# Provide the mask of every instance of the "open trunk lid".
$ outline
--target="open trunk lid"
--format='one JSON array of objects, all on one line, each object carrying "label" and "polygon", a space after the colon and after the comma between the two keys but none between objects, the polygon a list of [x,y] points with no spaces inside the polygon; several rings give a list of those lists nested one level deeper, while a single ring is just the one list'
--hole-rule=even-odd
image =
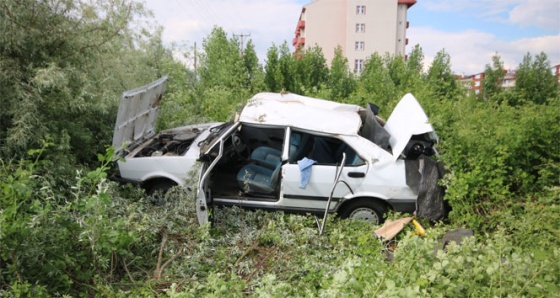
[{"label": "open trunk lid", "polygon": [[120,103],[113,137],[113,145],[118,156],[123,156],[130,150],[129,146],[135,147],[148,137],[153,136],[159,108],[166,85],[168,76],[165,76],[144,86],[131,90],[123,92]]}]

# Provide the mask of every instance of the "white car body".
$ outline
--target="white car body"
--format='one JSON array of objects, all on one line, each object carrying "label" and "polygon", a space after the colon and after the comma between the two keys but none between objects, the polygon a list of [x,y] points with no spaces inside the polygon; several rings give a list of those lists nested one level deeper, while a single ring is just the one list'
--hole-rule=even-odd
[{"label": "white car body", "polygon": [[[208,204],[233,205],[245,207],[307,213],[338,212],[347,217],[363,217],[381,222],[383,213],[389,209],[407,212],[414,212],[418,189],[413,186],[418,184],[419,176],[416,169],[407,169],[406,162],[416,157],[406,156],[414,148],[429,155],[434,152],[433,146],[437,141],[437,136],[417,100],[410,93],[404,96],[385,124],[367,109],[355,105],[345,104],[287,93],[259,93],[249,100],[236,121],[232,123],[211,123],[174,128],[155,133],[154,128],[158,109],[165,89],[166,77],[146,86],[123,93],[115,130],[113,144],[122,158],[118,163],[121,180],[141,184],[148,189],[163,189],[175,184],[197,190],[197,211],[201,225],[208,220]],[[255,173],[254,178],[246,178],[242,172],[263,168],[268,172],[278,169],[278,176],[263,177],[272,189],[264,191]],[[311,172],[305,188],[300,187],[302,172],[297,162],[304,157],[317,157],[318,163],[311,165]],[[252,158],[255,152],[265,148],[278,154],[278,162],[271,166],[264,161]],[[382,145],[372,141],[374,129],[389,137]],[[186,183],[194,178],[198,178],[197,184]],[[343,158],[347,163],[341,166]]]}]

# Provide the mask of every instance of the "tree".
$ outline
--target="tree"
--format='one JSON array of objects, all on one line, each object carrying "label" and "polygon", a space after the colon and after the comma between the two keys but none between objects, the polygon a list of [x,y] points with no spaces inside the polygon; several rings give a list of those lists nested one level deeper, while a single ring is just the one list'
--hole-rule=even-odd
[{"label": "tree", "polygon": [[301,83],[298,79],[296,59],[292,54],[286,42],[284,42],[279,49],[279,56],[278,65],[282,78],[283,85],[282,86],[282,90],[283,90],[295,93],[301,93]]},{"label": "tree", "polygon": [[264,89],[264,75],[262,67],[259,62],[255,49],[254,45],[250,39],[243,53],[243,59],[245,70],[247,74],[247,80],[246,85],[251,93],[255,93]]},{"label": "tree", "polygon": [[[4,157],[16,157],[39,144],[49,134],[55,144],[46,154],[57,154],[60,158],[88,162],[110,142],[116,111],[116,100],[122,91],[153,79],[159,74],[160,60],[145,56],[150,52],[160,57],[165,53],[151,51],[157,48],[157,32],[144,28],[132,28],[131,22],[146,15],[143,6],[130,0],[107,0],[94,2],[54,0],[26,0],[16,1],[0,0],[0,66],[0,84],[2,103],[0,114],[0,154]],[[131,67],[135,73],[128,72]]]},{"label": "tree", "polygon": [[200,79],[199,84],[191,94],[192,102],[198,106],[198,116],[203,116],[215,120],[224,121],[234,116],[235,112],[242,102],[244,102],[250,94],[252,88],[259,89],[258,84],[258,63],[251,43],[250,42],[245,56],[241,53],[240,42],[237,38],[229,38],[223,29],[219,27],[215,27],[206,39],[203,40],[203,48],[204,52],[201,56],[199,69]]},{"label": "tree", "polygon": [[306,50],[302,58],[296,59],[297,69],[297,73],[301,85],[306,92],[314,91],[315,94],[320,89],[322,85],[326,84],[329,72],[325,58],[320,47],[316,46]]},{"label": "tree", "polygon": [[214,27],[208,37],[203,40],[203,47],[204,53],[200,62],[200,71],[201,85],[205,88],[218,87],[216,86],[224,87],[229,89],[238,90],[243,87],[248,75],[245,67],[243,57],[240,52],[240,45],[238,39],[229,39],[225,31],[219,27]]},{"label": "tree", "polygon": [[418,92],[424,75],[423,70],[423,63],[424,57],[422,49],[419,45],[415,45],[415,46],[410,53],[406,61],[405,70],[406,73],[404,87],[406,87],[406,92]]},{"label": "tree", "polygon": [[448,53],[447,54],[444,49],[437,53],[428,71],[427,80],[435,94],[439,99],[454,99],[459,93],[458,85],[451,69],[451,59]]},{"label": "tree", "polygon": [[499,55],[496,53],[492,58],[492,65],[486,64],[484,73],[484,77],[482,81],[482,95],[484,99],[489,99],[498,94],[502,92],[502,86],[503,80],[505,76],[505,70],[502,62]]},{"label": "tree", "polygon": [[348,64],[348,59],[343,56],[342,49],[340,46],[336,46],[334,53],[334,57],[331,62],[331,67],[328,82],[328,86],[331,90],[330,94],[330,98],[334,100],[339,100],[346,99],[351,93],[355,91],[356,87],[356,82],[353,76],[350,71]]},{"label": "tree", "polygon": [[406,69],[406,64],[403,56],[399,55],[395,56],[391,56],[387,54],[384,58],[386,67],[387,67],[389,75],[394,85],[397,89],[401,89],[404,85],[408,85],[408,75]]},{"label": "tree", "polygon": [[[553,98],[558,97],[558,87],[556,79],[550,70],[550,63],[545,53],[541,52],[539,55],[535,56],[534,61],[530,53],[527,53],[518,67],[517,72],[516,84],[514,90],[520,93],[523,99],[539,104],[546,104],[548,100]],[[520,104],[518,102],[511,104]]]},{"label": "tree", "polygon": [[272,92],[278,92],[282,90],[282,86],[284,85],[284,81],[280,70],[279,63],[279,56],[278,47],[273,44],[269,49],[267,53],[267,59],[265,67],[264,66],[265,72],[265,84],[268,90]]},{"label": "tree", "polygon": [[359,90],[360,104],[364,104],[368,102],[373,102],[381,106],[393,100],[397,97],[397,91],[385,63],[386,61],[378,54],[374,52],[366,61],[362,72],[359,77]]},{"label": "tree", "polygon": [[414,46],[414,47],[408,56],[408,57],[406,65],[407,72],[419,76],[422,74],[423,70],[423,63],[424,57],[423,52],[421,47],[418,44]]}]

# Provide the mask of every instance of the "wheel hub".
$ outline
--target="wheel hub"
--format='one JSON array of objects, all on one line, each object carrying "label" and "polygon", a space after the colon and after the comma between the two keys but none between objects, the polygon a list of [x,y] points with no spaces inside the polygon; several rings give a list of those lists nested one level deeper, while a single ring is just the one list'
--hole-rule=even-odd
[{"label": "wheel hub", "polygon": [[358,208],[351,213],[349,217],[351,219],[359,219],[364,220],[369,222],[378,223],[379,219],[377,215],[372,209],[366,208]]}]

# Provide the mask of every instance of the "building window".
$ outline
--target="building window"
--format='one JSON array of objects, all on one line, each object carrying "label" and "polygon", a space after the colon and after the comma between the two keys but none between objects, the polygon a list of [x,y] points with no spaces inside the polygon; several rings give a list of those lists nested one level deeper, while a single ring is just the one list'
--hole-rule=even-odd
[{"label": "building window", "polygon": [[362,59],[356,59],[355,62],[354,73],[358,74],[362,72],[364,64],[364,60]]},{"label": "building window", "polygon": [[366,6],[364,5],[360,5],[356,6],[356,14],[359,15],[365,15],[366,13]]},{"label": "building window", "polygon": [[365,24],[363,23],[357,23],[356,26],[356,32],[362,33],[365,32]]},{"label": "building window", "polygon": [[355,50],[358,51],[363,51],[364,49],[364,42],[362,41],[357,41],[355,44]]}]

